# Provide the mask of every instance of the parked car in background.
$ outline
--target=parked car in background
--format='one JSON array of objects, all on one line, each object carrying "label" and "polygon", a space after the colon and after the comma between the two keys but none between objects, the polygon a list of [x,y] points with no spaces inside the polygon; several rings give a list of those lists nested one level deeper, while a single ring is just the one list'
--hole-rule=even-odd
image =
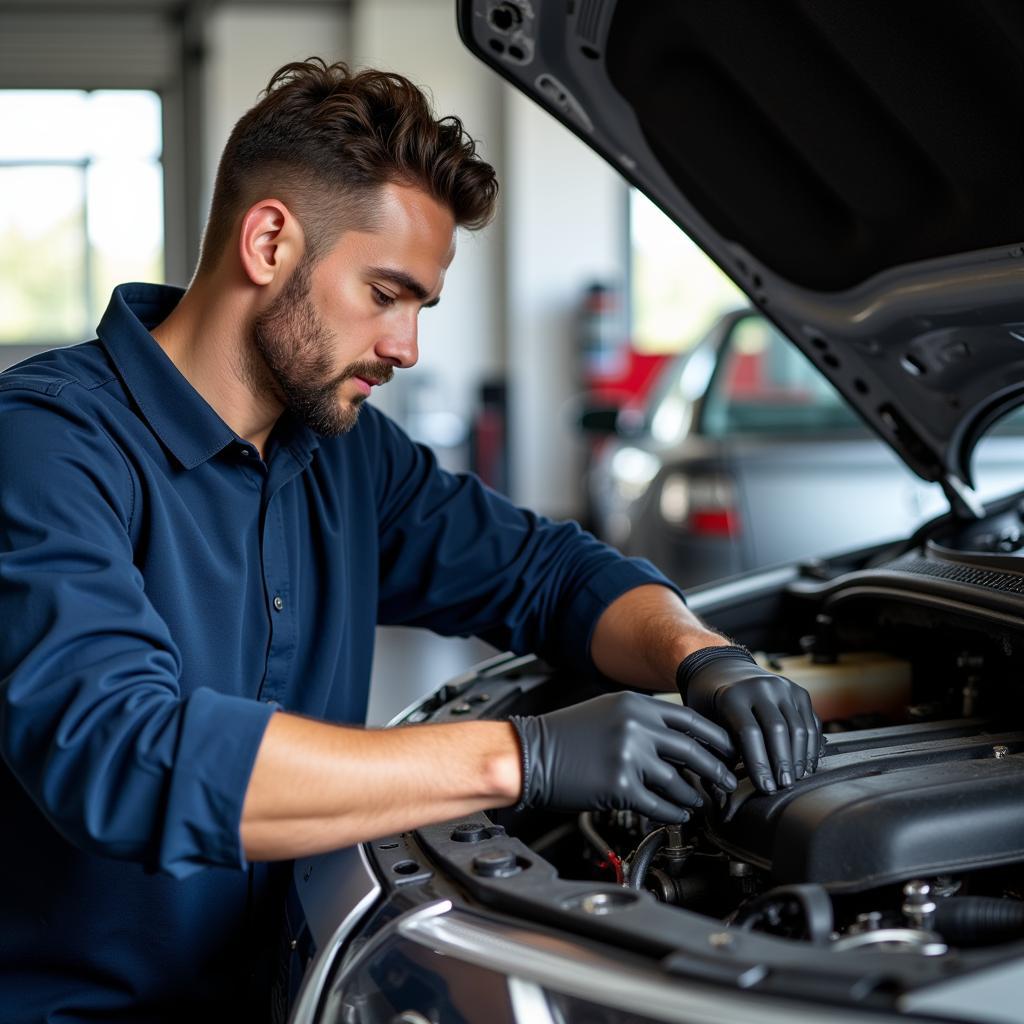
[{"label": "parked car in background", "polygon": [[[786,561],[830,554],[842,548],[873,544],[899,537],[948,506],[939,486],[922,481],[870,430],[817,368],[762,315],[748,307],[724,313],[694,347],[666,366],[647,401],[614,411],[600,406],[585,411],[581,422],[593,433],[606,435],[595,446],[586,478],[591,524],[598,535],[625,553],[649,558],[683,587]],[[983,498],[1010,492],[1024,484],[1024,420],[1017,414],[982,444],[975,462]]]}]

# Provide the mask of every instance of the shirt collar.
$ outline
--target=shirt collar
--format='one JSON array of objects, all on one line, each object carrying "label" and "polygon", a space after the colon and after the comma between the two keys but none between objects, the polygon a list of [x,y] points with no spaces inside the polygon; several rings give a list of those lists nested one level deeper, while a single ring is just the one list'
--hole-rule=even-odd
[{"label": "shirt collar", "polygon": [[[175,287],[133,283],[116,287],[98,328],[98,336],[114,363],[125,385],[153,432],[184,468],[192,470],[232,443],[245,444],[180,372],[149,332],[167,317],[181,299],[184,290]],[[317,434],[288,418],[288,423],[281,423],[289,448],[304,460],[319,443]]]}]

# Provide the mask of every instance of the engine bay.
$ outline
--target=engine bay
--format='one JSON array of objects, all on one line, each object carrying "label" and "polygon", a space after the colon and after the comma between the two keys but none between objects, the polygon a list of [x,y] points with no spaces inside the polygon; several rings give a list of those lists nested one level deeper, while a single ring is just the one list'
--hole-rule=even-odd
[{"label": "engine bay", "polygon": [[[1018,810],[1024,785],[1024,724],[1020,681],[1024,673],[1024,559],[1007,549],[1022,518],[1016,503],[1003,503],[985,523],[959,524],[947,517],[905,544],[765,575],[742,592],[735,583],[699,589],[690,602],[701,616],[754,651],[758,660],[807,687],[824,726],[826,741],[817,771],[774,795],[757,792],[738,766],[740,786],[733,794],[705,791],[705,807],[682,826],[665,825],[624,810],[580,814],[492,811],[480,825],[517,841],[510,870],[524,880],[503,890],[524,897],[528,866],[545,862],[560,881],[590,884],[598,909],[585,912],[587,934],[615,935],[616,913],[637,893],[682,916],[644,939],[662,955],[679,947],[681,928],[704,921],[703,942],[713,946],[741,933],[784,941],[788,950],[770,971],[777,980],[785,957],[804,956],[803,970],[867,969],[878,982],[878,958],[886,963],[884,988],[894,999],[979,965],[1021,956],[1024,943],[1024,819]],[[559,679],[527,659],[517,659],[468,679],[423,715],[435,721],[549,711],[600,692],[599,684]],[[636,951],[637,932],[619,928],[618,941]],[[533,885],[528,902],[534,916],[546,905]],[[881,991],[863,975],[846,990]],[[553,911],[582,910],[562,895]]]}]

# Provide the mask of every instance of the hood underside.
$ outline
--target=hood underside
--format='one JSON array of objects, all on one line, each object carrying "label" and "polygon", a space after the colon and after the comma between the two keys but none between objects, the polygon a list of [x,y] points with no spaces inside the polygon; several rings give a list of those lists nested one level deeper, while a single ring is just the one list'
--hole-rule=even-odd
[{"label": "hood underside", "polygon": [[811,359],[868,422],[923,479],[940,481],[963,508],[970,507],[970,458],[976,442],[990,425],[1024,399],[1024,9],[1018,0],[772,0],[459,0],[459,30],[471,50],[605,157],[692,236]]}]

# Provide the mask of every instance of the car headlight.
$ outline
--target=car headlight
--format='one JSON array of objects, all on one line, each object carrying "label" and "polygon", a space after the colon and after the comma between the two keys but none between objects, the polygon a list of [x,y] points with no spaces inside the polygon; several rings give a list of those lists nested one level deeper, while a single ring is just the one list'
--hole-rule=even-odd
[{"label": "car headlight", "polygon": [[611,471],[617,493],[625,501],[634,501],[641,497],[656,475],[660,467],[660,461],[652,454],[637,448],[627,446],[616,451],[611,460]]}]

